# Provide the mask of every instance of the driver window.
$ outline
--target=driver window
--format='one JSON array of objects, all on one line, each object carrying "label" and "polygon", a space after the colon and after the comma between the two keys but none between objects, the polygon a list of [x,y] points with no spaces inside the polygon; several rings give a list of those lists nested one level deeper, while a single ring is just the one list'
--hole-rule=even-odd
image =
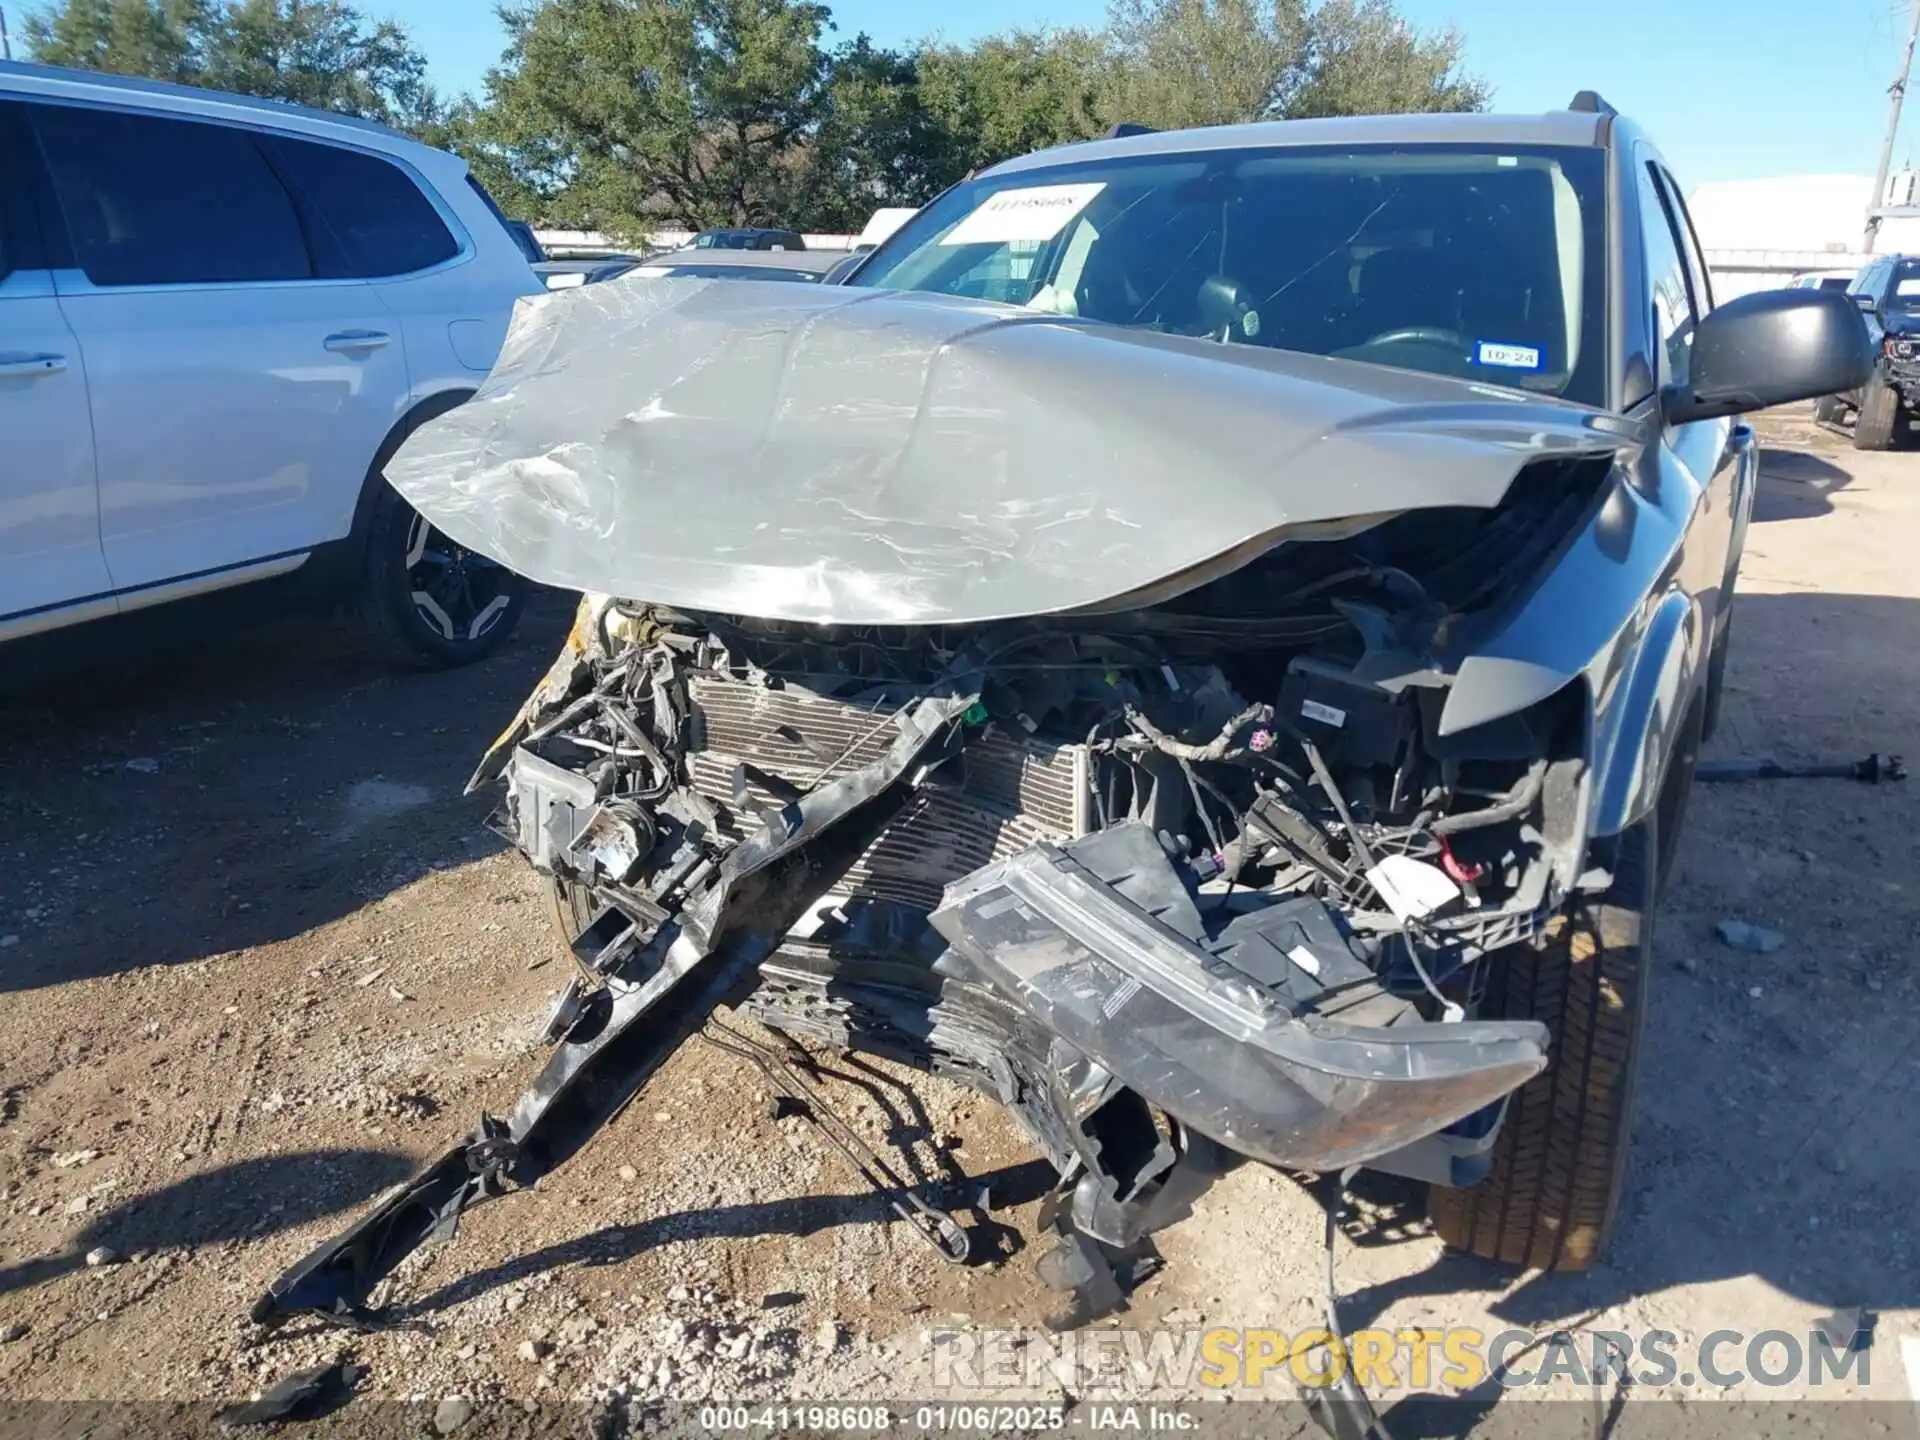
[{"label": "driver window", "polygon": [[1690,349],[1697,315],[1674,224],[1649,163],[1637,167],[1640,221],[1648,286],[1650,294],[1652,331],[1657,357],[1657,385],[1684,384],[1689,376]]},{"label": "driver window", "polygon": [[1687,266],[1696,311],[1703,315],[1712,311],[1711,279],[1679,185],[1670,171],[1660,167],[1655,174],[1680,238],[1683,258]]}]

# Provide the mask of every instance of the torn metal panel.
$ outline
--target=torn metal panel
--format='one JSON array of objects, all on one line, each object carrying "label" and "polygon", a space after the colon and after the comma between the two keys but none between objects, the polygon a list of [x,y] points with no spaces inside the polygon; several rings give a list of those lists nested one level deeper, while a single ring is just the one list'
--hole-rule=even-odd
[{"label": "torn metal panel", "polygon": [[[1421,1023],[1412,1006],[1377,990],[1364,970],[1347,983],[1340,1013],[1352,1017],[1367,989],[1374,997],[1359,1024],[1333,1016],[1323,1000],[1291,1005],[1232,947],[1209,940],[1169,856],[1144,826],[1130,823],[1081,841],[1037,846],[954,883],[930,921],[959,951],[1026,1007],[1041,1025],[1121,1077],[1144,1098],[1233,1150],[1281,1165],[1328,1171],[1356,1164],[1407,1145],[1495,1102],[1545,1068],[1548,1031],[1536,1022]],[[1315,951],[1289,964],[1296,973],[1321,975],[1340,957]]]},{"label": "torn metal panel", "polygon": [[[278,1278],[252,1309],[254,1321],[270,1323],[299,1312],[351,1320],[398,1263],[428,1239],[450,1237],[465,1209],[504,1192],[508,1184],[529,1186],[588,1142],[719,1005],[750,991],[758,963],[772,951],[812,896],[871,842],[903,798],[896,791],[904,777],[938,758],[969,698],[926,699],[898,717],[892,741],[872,761],[821,785],[764,824],[755,836],[707,859],[704,882],[688,884],[699,870],[670,862],[657,894],[684,898],[646,937],[629,925],[621,955],[610,957],[604,985],[584,995],[553,1055],[505,1123],[485,1116],[474,1134],[382,1200],[369,1214]],[[543,793],[542,827],[573,828],[568,800]],[[547,771],[555,768],[521,750],[515,758]]]},{"label": "torn metal panel", "polygon": [[844,624],[975,622],[1166,599],[1239,567],[1280,539],[1339,536],[1411,508],[1496,505],[1529,461],[1617,450],[1632,434],[1597,411],[1502,389],[1359,363],[1110,327],[945,296],[762,284],[619,281],[522,301],[496,369],[472,401],[414,432],[386,468],[391,483],[448,536],[543,582],[695,610]]}]

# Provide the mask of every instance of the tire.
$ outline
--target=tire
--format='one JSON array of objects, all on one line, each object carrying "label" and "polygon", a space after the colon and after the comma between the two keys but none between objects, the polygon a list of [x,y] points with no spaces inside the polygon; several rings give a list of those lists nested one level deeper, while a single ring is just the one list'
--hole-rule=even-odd
[{"label": "tire", "polygon": [[1814,403],[1814,419],[1816,423],[1829,428],[1838,428],[1842,423],[1848,406],[1838,394],[1819,397]]},{"label": "tire", "polygon": [[472,663],[492,654],[514,630],[526,605],[527,583],[523,577],[451,541],[428,524],[383,478],[370,517],[359,614],[375,646],[393,663],[414,669],[448,669]]},{"label": "tire", "polygon": [[1877,370],[1868,377],[1862,388],[1853,434],[1853,447],[1860,450],[1888,450],[1894,448],[1901,435],[1905,413],[1898,391],[1888,385]]},{"label": "tire", "polygon": [[1555,922],[1542,943],[1514,947],[1491,976],[1482,1018],[1539,1019],[1551,1032],[1550,1066],[1510,1098],[1488,1176],[1472,1189],[1432,1188],[1428,1208],[1435,1230],[1449,1246],[1485,1258],[1533,1268],[1569,1271],[1586,1270],[1602,1256],[1618,1209],[1626,1171],[1651,967],[1652,914],[1657,889],[1656,820],[1652,817],[1622,834],[1617,845],[1612,886],[1594,906]]}]

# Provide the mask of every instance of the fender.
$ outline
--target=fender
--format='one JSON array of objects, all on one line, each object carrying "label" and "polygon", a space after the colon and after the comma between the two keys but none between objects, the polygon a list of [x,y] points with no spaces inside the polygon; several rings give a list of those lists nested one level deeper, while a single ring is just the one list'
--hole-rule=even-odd
[{"label": "fender", "polygon": [[1654,806],[1703,678],[1706,652],[1705,627],[1698,602],[1674,587],[1652,602],[1645,623],[1610,679],[1594,678],[1593,772],[1590,835],[1616,835],[1645,816]]},{"label": "fender", "polygon": [[1744,420],[1733,428],[1729,444],[1738,456],[1734,480],[1733,519],[1719,611],[1722,617],[1730,607],[1757,494],[1759,448],[1756,433]]},{"label": "fender", "polygon": [[473,396],[474,389],[459,388],[438,392],[419,401],[397,421],[380,446],[363,481],[350,532],[351,548],[356,555],[363,549],[373,503],[378,494],[385,466],[412,433],[430,421],[453,410]]},{"label": "fender", "polygon": [[473,389],[459,388],[434,393],[418,401],[398,419],[382,441],[362,481],[347,536],[315,548],[310,561],[300,570],[300,590],[313,603],[329,608],[357,591],[363,574],[372,510],[384,477],[385,466],[409,436],[421,426],[455,408],[473,396]]}]

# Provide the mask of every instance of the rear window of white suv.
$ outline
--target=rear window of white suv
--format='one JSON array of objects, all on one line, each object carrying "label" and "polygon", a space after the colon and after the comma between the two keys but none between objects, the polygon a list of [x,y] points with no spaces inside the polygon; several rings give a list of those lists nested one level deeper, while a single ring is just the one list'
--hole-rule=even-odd
[{"label": "rear window of white suv", "polygon": [[316,274],[327,277],[390,277],[417,272],[454,258],[460,247],[429,200],[399,167],[378,157],[329,145],[263,134],[258,140],[291,190],[313,246]]}]

